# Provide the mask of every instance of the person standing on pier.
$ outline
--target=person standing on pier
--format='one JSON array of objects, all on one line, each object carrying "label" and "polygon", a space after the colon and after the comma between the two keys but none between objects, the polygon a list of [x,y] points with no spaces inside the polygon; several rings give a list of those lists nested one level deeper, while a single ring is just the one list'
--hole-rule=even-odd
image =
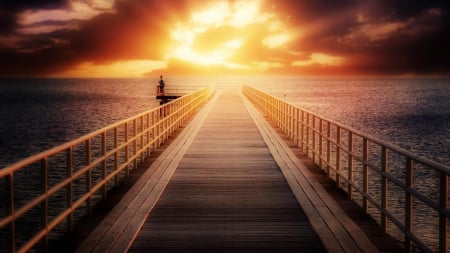
[{"label": "person standing on pier", "polygon": [[163,79],[163,77],[164,76],[160,75],[159,85],[159,89],[160,93],[164,94],[164,89],[165,83]]}]

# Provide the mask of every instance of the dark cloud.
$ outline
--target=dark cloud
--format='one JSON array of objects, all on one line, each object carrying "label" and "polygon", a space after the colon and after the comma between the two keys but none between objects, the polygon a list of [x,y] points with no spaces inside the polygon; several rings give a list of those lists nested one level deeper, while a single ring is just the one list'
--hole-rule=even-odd
[{"label": "dark cloud", "polygon": [[[186,14],[187,6],[186,1],[168,1],[148,0],[122,1],[115,2],[115,12],[101,14],[87,21],[76,20],[62,21],[45,21],[29,25],[21,28],[28,28],[49,25],[63,26],[69,24],[78,24],[78,29],[70,29],[64,28],[52,32],[35,35],[21,34],[14,30],[18,28],[12,17],[8,18],[9,22],[2,22],[0,26],[8,26],[9,35],[19,38],[13,48],[3,48],[0,39],[0,76],[17,76],[50,75],[74,66],[82,61],[89,61],[97,63],[106,63],[125,59],[162,59],[165,49],[165,43],[170,35],[167,26],[176,18],[181,18]],[[8,8],[16,10],[41,7],[32,0],[26,3],[18,4],[9,3]],[[45,1],[43,7],[59,6],[66,3],[62,1]]]},{"label": "dark cloud", "polygon": [[[305,53],[319,52],[346,57],[346,65],[341,68],[364,74],[384,74],[388,75],[399,74],[410,74],[429,75],[450,74],[450,51],[448,45],[450,45],[450,12],[449,3],[441,1],[402,0],[398,1],[383,0],[379,1],[292,1],[278,2],[285,15],[297,20],[294,24],[300,29],[312,27],[312,31],[308,31],[293,47],[294,50]],[[394,30],[389,32],[389,28]],[[391,28],[397,25],[397,28]]]},{"label": "dark cloud", "polygon": [[2,0],[2,2],[0,2],[0,8],[5,10],[12,11],[17,11],[27,9],[51,9],[63,7],[67,6],[67,0],[38,0],[40,1],[32,0]]}]

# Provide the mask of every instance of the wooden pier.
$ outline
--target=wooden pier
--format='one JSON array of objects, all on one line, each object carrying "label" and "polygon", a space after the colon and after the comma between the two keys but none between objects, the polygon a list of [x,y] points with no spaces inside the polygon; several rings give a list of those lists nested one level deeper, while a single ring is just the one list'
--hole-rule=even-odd
[{"label": "wooden pier", "polygon": [[[57,250],[72,251],[71,246],[77,245],[76,252],[261,252],[417,252],[448,252],[448,200],[450,168],[422,158],[398,147],[306,111],[262,91],[246,86],[228,88],[215,91],[205,87],[162,105],[23,160],[0,171],[0,183],[3,188],[4,204],[0,211],[0,252],[52,251],[52,241],[49,235],[57,226],[65,226],[65,239],[71,241],[66,248],[57,246]],[[147,164],[151,156],[151,163],[119,201],[80,244],[71,239],[78,214],[83,213],[85,218],[93,213],[94,199],[108,201],[111,189],[119,188],[122,181],[141,165]],[[37,168],[36,181],[42,185],[41,191],[25,203],[16,202],[17,173],[28,168]],[[416,190],[413,175],[415,165],[431,168],[439,178],[439,198],[431,198]],[[417,199],[430,207],[429,218],[437,220],[438,224],[428,227],[432,236],[425,239],[416,227],[414,203]],[[40,217],[40,223],[30,235],[18,229],[17,221],[36,208]],[[395,154],[405,160],[404,167],[409,180],[399,180],[390,173],[390,165],[398,164],[390,154]],[[397,218],[390,208],[391,194],[404,198],[404,217]],[[59,168],[64,168],[59,183],[48,184],[50,176]],[[395,239],[387,234],[391,228],[397,228],[405,239]],[[369,191],[369,184],[378,179],[380,191]],[[61,195],[64,203],[50,201],[55,194]],[[380,216],[370,216],[369,207],[379,211]],[[369,152],[369,146],[372,152],[375,147],[382,152],[378,157]],[[161,150],[161,145],[169,139],[170,143]],[[56,205],[59,213],[51,215]],[[359,203],[354,201],[359,193]]]},{"label": "wooden pier", "polygon": [[116,207],[80,246],[77,252],[283,252],[379,252],[373,243],[331,198],[278,136],[237,90],[219,91],[169,147],[165,150]]}]

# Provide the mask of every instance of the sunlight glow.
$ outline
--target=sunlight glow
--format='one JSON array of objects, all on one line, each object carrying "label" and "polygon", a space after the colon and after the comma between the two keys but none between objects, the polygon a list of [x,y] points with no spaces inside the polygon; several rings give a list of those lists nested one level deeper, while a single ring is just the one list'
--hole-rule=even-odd
[{"label": "sunlight glow", "polygon": [[274,48],[282,46],[289,41],[289,35],[287,34],[280,34],[271,36],[265,38],[262,42],[263,45],[269,48]]},{"label": "sunlight glow", "polygon": [[309,60],[303,61],[294,61],[291,66],[307,66],[314,65],[333,66],[337,66],[342,65],[343,61],[343,57],[333,56],[328,55],[321,53],[312,53]]},{"label": "sunlight glow", "polygon": [[[205,9],[192,13],[191,18],[188,22],[182,24],[178,23],[171,33],[172,37],[175,42],[172,51],[167,54],[167,59],[173,58],[178,59],[196,64],[207,65],[222,65],[231,68],[247,68],[247,66],[230,62],[227,60],[231,57],[244,45],[245,38],[237,38],[230,35],[229,39],[220,44],[216,45],[214,49],[202,52],[192,47],[197,36],[209,30],[224,26],[231,26],[239,29],[257,21],[258,19],[259,2],[238,1],[233,3],[225,2],[214,2]],[[207,49],[211,45],[204,45]],[[228,37],[226,33],[224,36]]]},{"label": "sunlight glow", "polygon": [[131,77],[138,77],[142,76],[142,73],[147,73],[153,70],[159,69],[167,67],[167,63],[163,61],[136,60],[134,61],[125,61],[115,62],[111,64],[96,64],[92,62],[85,62],[70,70],[63,72],[61,76],[76,77],[87,77],[85,76],[94,77],[122,77],[126,76]]}]

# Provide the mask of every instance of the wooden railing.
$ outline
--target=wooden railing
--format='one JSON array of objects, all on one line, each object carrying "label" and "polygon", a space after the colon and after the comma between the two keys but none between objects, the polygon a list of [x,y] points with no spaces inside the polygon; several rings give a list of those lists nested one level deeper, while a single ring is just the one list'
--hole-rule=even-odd
[{"label": "wooden railing", "polygon": [[[120,180],[128,176],[130,170],[137,167],[139,163],[143,161],[197,111],[211,96],[212,92],[210,88],[203,88],[164,105],[111,125],[54,148],[30,157],[10,166],[0,170],[0,201],[0,236],[4,244],[0,246],[0,251],[7,252],[27,252],[31,250],[38,250],[47,251],[50,233],[58,229],[62,233],[73,230],[74,221],[78,217],[92,212],[92,207],[98,200],[106,198],[109,189],[119,184]],[[24,217],[28,217],[22,226],[26,228],[23,233],[19,233],[17,225]],[[37,228],[33,227],[33,221],[37,221]]]},{"label": "wooden railing", "polygon": [[321,168],[335,181],[336,185],[346,191],[349,198],[355,200],[365,211],[373,216],[380,224],[384,232],[397,233],[401,235],[399,239],[403,241],[406,252],[418,251],[448,253],[448,219],[450,214],[448,205],[449,195],[448,181],[450,170],[447,166],[425,159],[399,147],[322,117],[284,101],[269,94],[244,85],[243,92],[264,114],[271,121],[293,140],[312,161]]}]

